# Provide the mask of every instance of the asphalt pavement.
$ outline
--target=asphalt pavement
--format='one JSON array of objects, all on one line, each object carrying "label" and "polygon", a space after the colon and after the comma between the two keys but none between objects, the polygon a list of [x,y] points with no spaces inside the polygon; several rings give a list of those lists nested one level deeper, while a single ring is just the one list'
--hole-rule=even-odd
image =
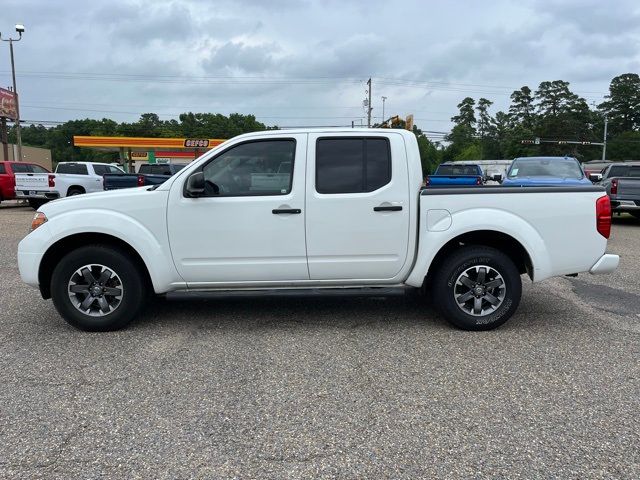
[{"label": "asphalt pavement", "polygon": [[630,217],[615,219],[609,250],[622,256],[620,269],[612,275],[553,279],[533,285],[525,279],[522,302],[516,315],[498,331],[472,333],[453,329],[421,299],[411,296],[323,297],[236,297],[160,300],[125,332],[83,333],[68,326],[38,292],[20,283],[16,262],[17,243],[27,232],[33,210],[2,203],[0,213],[0,478],[48,479],[97,478],[503,478],[640,478],[640,222]]}]

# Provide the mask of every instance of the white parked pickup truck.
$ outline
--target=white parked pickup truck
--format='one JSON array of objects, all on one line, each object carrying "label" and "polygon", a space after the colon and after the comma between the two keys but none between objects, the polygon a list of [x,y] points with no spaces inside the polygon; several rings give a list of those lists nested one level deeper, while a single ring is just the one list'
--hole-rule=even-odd
[{"label": "white parked pickup truck", "polygon": [[93,194],[55,201],[43,206],[33,219],[32,232],[19,244],[18,261],[23,282],[39,288],[69,323],[84,330],[110,330],[124,327],[137,315],[151,295],[181,290],[211,291],[305,289],[425,288],[451,323],[466,330],[487,330],[503,324],[515,311],[520,301],[522,273],[537,283],[552,276],[582,272],[609,273],[618,266],[619,256],[605,253],[611,224],[610,202],[602,187],[485,187],[421,190],[422,174],[417,140],[409,131],[383,129],[312,129],[252,133],[235,137],[199,158],[161,185]]},{"label": "white parked pickup truck", "polygon": [[35,210],[48,201],[64,197],[96,192],[103,190],[103,175],[109,173],[124,174],[120,168],[106,163],[78,162],[60,162],[57,166],[54,174],[44,174],[32,173],[16,174],[16,184],[15,191],[17,199],[26,199]]}]

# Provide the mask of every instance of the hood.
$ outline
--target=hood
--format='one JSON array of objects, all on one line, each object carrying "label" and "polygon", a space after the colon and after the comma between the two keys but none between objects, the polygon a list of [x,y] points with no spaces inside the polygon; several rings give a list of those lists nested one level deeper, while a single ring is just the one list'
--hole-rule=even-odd
[{"label": "hood", "polygon": [[166,197],[167,191],[154,190],[150,191],[150,186],[140,187],[98,192],[67,197],[48,202],[37,210],[42,212],[49,218],[69,211],[83,209],[101,209],[122,210],[126,211],[127,206],[130,208],[148,203],[159,202],[160,197]]},{"label": "hood", "polygon": [[592,185],[592,182],[587,178],[578,179],[572,178],[567,178],[543,176],[538,177],[532,176],[531,177],[527,177],[505,178],[501,185],[506,186],[555,186],[588,185]]}]

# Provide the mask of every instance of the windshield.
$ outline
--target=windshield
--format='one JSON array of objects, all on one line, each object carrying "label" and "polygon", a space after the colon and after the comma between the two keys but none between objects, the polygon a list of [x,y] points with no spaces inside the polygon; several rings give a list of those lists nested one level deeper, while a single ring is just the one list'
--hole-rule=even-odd
[{"label": "windshield", "polygon": [[529,158],[525,159],[515,159],[508,174],[508,178],[537,177],[552,177],[582,179],[583,173],[576,159],[569,158],[555,159],[543,158]]},{"label": "windshield", "polygon": [[440,165],[435,173],[438,175],[478,175],[478,167],[474,165]]}]

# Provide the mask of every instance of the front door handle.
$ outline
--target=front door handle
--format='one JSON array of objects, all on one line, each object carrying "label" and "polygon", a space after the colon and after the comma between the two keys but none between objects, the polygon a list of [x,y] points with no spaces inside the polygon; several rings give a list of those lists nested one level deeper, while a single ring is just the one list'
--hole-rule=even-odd
[{"label": "front door handle", "polygon": [[373,208],[374,212],[387,211],[400,211],[404,208],[403,207],[399,205],[395,205],[391,206],[378,206]]},{"label": "front door handle", "polygon": [[272,212],[274,214],[301,214],[301,209],[273,209]]}]

